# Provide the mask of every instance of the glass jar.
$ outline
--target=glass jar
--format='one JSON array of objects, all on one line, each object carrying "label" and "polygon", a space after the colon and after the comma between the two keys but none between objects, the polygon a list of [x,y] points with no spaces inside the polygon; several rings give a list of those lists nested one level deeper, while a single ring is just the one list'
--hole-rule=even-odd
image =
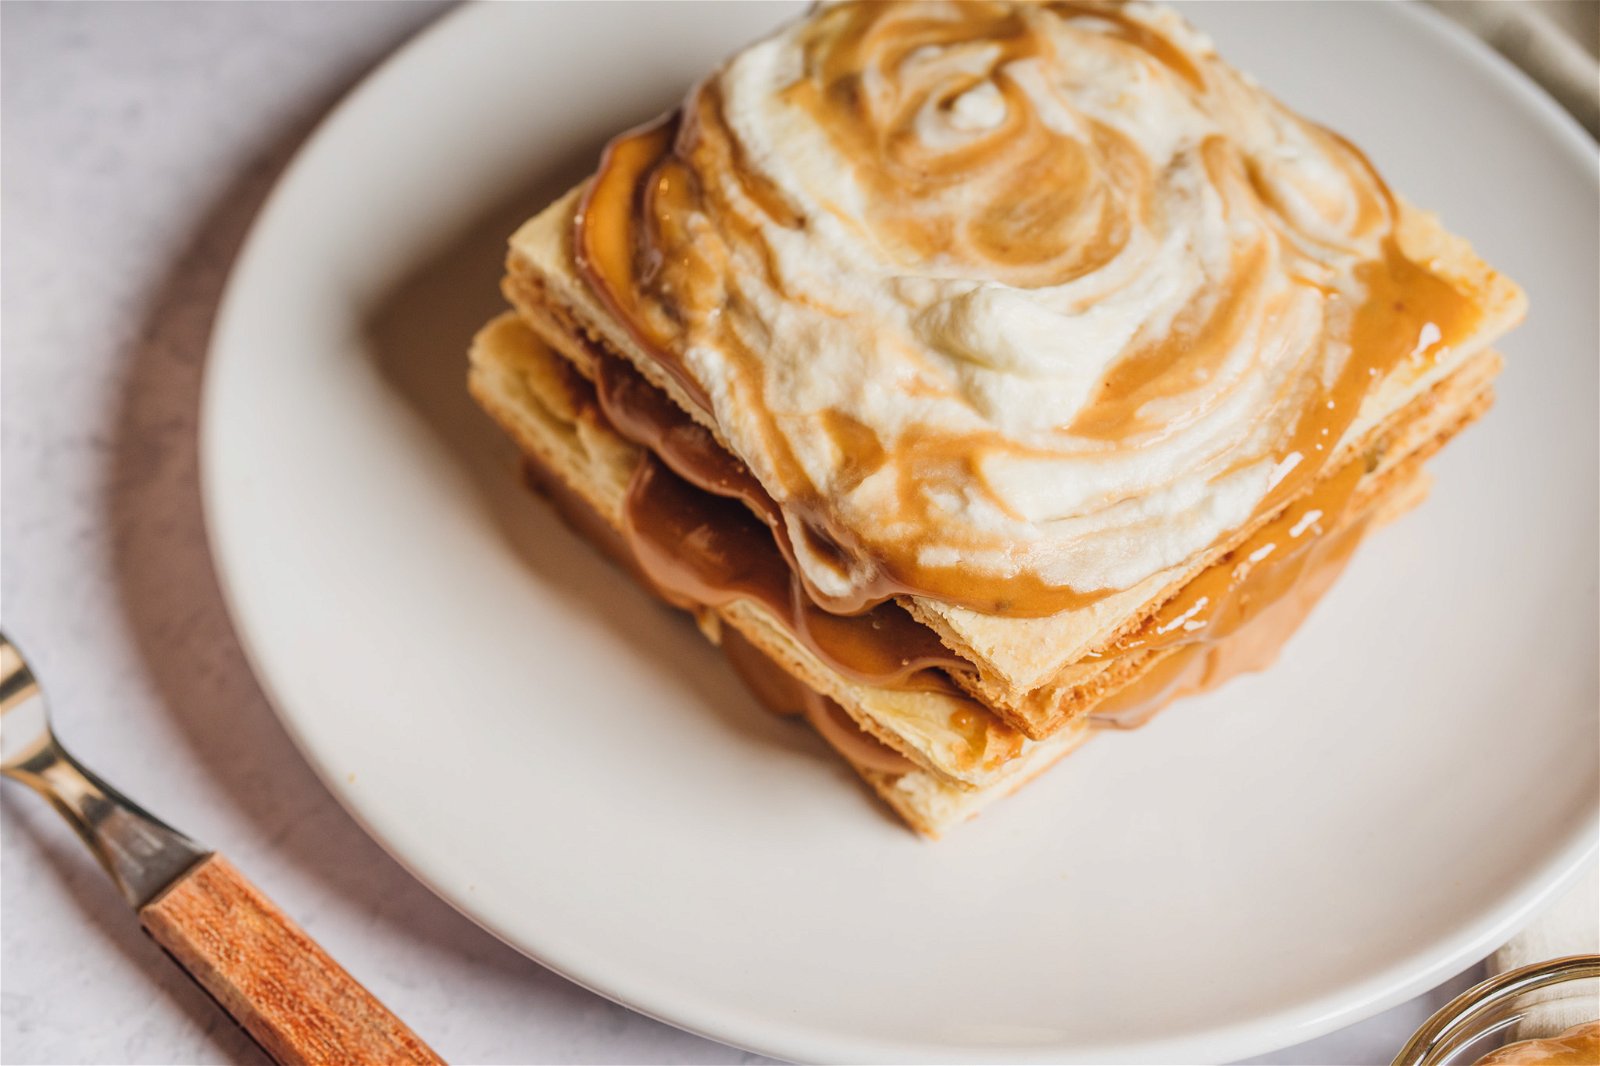
[{"label": "glass jar", "polygon": [[[1494,976],[1474,986],[1440,1009],[1414,1034],[1393,1062],[1393,1066],[1453,1066],[1474,1063],[1503,1045],[1534,1035],[1555,1035],[1553,1031],[1600,1018],[1600,955],[1579,955],[1534,964]],[[1576,1004],[1581,1015],[1562,1023],[1556,1020]]]}]

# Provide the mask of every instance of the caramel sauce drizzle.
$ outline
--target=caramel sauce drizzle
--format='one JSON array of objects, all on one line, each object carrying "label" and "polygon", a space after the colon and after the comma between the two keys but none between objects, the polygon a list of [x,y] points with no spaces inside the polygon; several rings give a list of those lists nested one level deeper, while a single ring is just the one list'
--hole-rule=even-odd
[{"label": "caramel sauce drizzle", "polygon": [[[809,113],[853,166],[875,205],[868,220],[878,244],[913,269],[949,259],[982,263],[983,276],[1023,287],[1063,283],[1101,268],[1122,250],[1130,230],[1121,204],[1126,191],[1150,186],[1149,163],[1120,132],[1087,118],[1088,143],[1049,130],[1006,67],[1022,59],[1052,59],[1053,46],[1018,5],[967,0],[954,18],[916,17],[890,5],[870,3],[837,6],[819,15],[808,33],[807,74],[785,90],[784,99]],[[915,134],[915,118],[930,104],[944,111],[985,79],[993,82],[1005,103],[1002,122],[956,149],[932,150]],[[1142,50],[1198,88],[1200,73],[1171,43],[1109,5],[1079,2],[1042,5],[1064,16],[1089,15],[1109,24],[1115,37]],[[922,48],[986,53],[985,72],[940,81],[918,71],[913,61]],[[891,73],[895,89],[873,96],[863,83],[862,72],[874,67]],[[935,209],[956,186],[975,206],[962,218]]]},{"label": "caramel sauce drizzle", "polygon": [[[769,180],[752,169],[725,123],[714,78],[693,91],[681,111],[612,141],[579,207],[573,236],[576,264],[590,288],[651,359],[709,414],[708,395],[682,357],[691,336],[731,354],[730,401],[751,414],[774,478],[761,495],[773,530],[788,524],[850,580],[850,594],[829,597],[808,586],[810,599],[836,615],[870,610],[894,596],[911,595],[1000,615],[1039,616],[1082,608],[1113,592],[1049,585],[1024,568],[993,575],[922,562],[918,538],[902,531],[936,520],[930,488],[986,491],[978,472],[985,456],[1020,447],[995,435],[926,433],[886,444],[867,427],[836,419],[825,430],[865,474],[892,463],[901,505],[893,536],[845,526],[796,460],[778,419],[761,400],[760,361],[735,323],[751,321],[740,273],[753,269],[781,292],[759,232],[763,223],[802,229],[807,221]],[[915,265],[959,255],[976,263],[973,275],[1020,285],[1058,284],[1104,265],[1126,242],[1129,217],[1150,213],[1148,163],[1117,132],[1091,122],[1087,142],[1047,130],[1003,68],[1008,61],[1046,53],[1052,46],[1017,6],[973,1],[951,18],[919,18],[892,4],[839,5],[816,16],[806,30],[807,72],[786,90],[785,100],[806,111],[852,162],[869,196],[871,236],[897,260]],[[1307,489],[1320,474],[1373,386],[1409,360],[1423,368],[1476,326],[1478,305],[1429,268],[1406,257],[1390,231],[1380,257],[1358,267],[1359,297],[1319,288],[1329,324],[1349,354],[1330,377],[1300,376],[1292,394],[1277,398],[1281,409],[1295,412],[1293,434],[1273,456],[1283,474],[1259,505],[1252,521]],[[1257,308],[1264,261],[1246,254],[1217,302],[1195,309],[1168,338],[1123,356],[1067,432],[1113,441],[1139,428],[1138,412],[1149,400],[1181,393],[1227,349],[1248,306]],[[933,93],[947,106],[971,85],[919,81],[910,58],[928,44],[998,49],[986,73],[1008,103],[1000,125],[956,151],[929,154],[911,123]],[[1093,17],[1180,79],[1197,98],[1209,92],[1205,73],[1180,49],[1112,4],[1076,2],[1049,5],[1062,15]],[[1203,147],[1209,171],[1292,243],[1300,238],[1273,204],[1268,186],[1231,143],[1216,137]],[[1360,203],[1354,226],[1364,233],[1392,229],[1398,211],[1391,195],[1361,154],[1331,133],[1313,129],[1345,167],[1377,191]],[[918,208],[959,182],[976,207],[960,218]],[[904,76],[891,100],[875,99],[860,77],[870,65]],[[749,204],[736,204],[700,174],[734,174]],[[793,560],[793,548],[779,532],[780,547]]]},{"label": "caramel sauce drizzle", "polygon": [[[643,198],[643,190],[658,189],[665,175],[681,174],[682,166],[669,151],[680,126],[676,116],[624,135],[607,147],[599,171],[586,192],[575,221],[574,251],[580,271],[614,317],[626,325],[634,341],[708,414],[711,407],[703,389],[672,350],[671,331],[657,302],[640,299],[649,289],[642,283],[646,268],[659,275],[664,254],[635,239],[636,214],[628,205]],[[884,552],[877,560],[875,579],[862,585],[854,597],[831,597],[808,584],[811,598],[833,613],[848,614],[869,610],[899,594],[921,594],[921,585],[938,583],[956,591],[971,581],[961,567],[917,567],[909,561],[897,567]],[[841,569],[863,553],[852,537],[830,528],[815,489],[788,500],[813,551],[839,558]],[[732,461],[741,473],[719,475],[770,522],[785,554],[793,561],[793,550],[777,505],[742,464]],[[870,431],[840,416],[829,427],[842,453],[858,456],[862,475],[871,472],[871,454],[883,451]],[[1004,614],[1018,594],[1028,598],[1065,593],[1077,607],[1092,602],[1105,593],[1079,594],[1052,588],[1021,574],[985,606]],[[943,451],[964,477],[974,476],[973,452],[964,442],[954,442]],[[910,502],[919,498],[917,472],[905,468],[900,472],[901,496]],[[668,446],[660,454],[681,475],[691,467],[677,460],[677,450]],[[896,570],[921,570],[920,585],[895,579]],[[609,356],[601,373],[621,378],[620,360]],[[724,450],[702,429],[712,448]],[[681,421],[700,427],[685,415]]]},{"label": "caramel sauce drizzle", "polygon": [[708,412],[711,406],[703,388],[674,355],[674,328],[658,314],[647,314],[645,303],[637,297],[644,291],[647,274],[653,281],[662,271],[661,253],[638,230],[643,202],[658,172],[671,162],[671,147],[679,125],[676,112],[624,134],[610,142],[602,154],[599,170],[586,191],[576,215],[573,250],[577,266],[608,311],[695,402]]}]

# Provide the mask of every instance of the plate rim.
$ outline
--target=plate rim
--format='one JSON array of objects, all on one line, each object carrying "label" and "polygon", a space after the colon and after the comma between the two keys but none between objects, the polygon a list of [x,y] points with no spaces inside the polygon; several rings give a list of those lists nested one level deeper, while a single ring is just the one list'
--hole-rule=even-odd
[{"label": "plate rim", "polygon": [[[1594,810],[1571,838],[1473,921],[1367,976],[1305,1001],[1244,1020],[1141,1043],[1009,1046],[1002,1057],[992,1045],[921,1045],[896,1041],[833,1038],[825,1031],[785,1019],[744,1017],[714,1004],[679,1002],[669,988],[634,988],[624,975],[594,973],[579,958],[498,926],[492,918],[472,911],[470,894],[408,857],[406,844],[378,827],[381,820],[299,725],[300,716],[274,683],[263,628],[254,619],[223,502],[231,487],[217,475],[224,438],[218,413],[227,350],[264,243],[301,173],[367,101],[404,78],[414,56],[496,18],[497,4],[467,4],[442,14],[395,49],[342,96],[301,143],[262,204],[229,271],[208,342],[200,393],[198,432],[199,487],[206,540],[226,611],[248,665],[276,718],[325,789],[384,851],[446,904],[524,956],[588,990],[650,1018],[726,1045],[775,1058],[802,1061],[1123,1061],[1234,1060],[1290,1046],[1356,1023],[1421,993],[1486,956],[1577,879],[1600,848],[1600,810]],[[1394,0],[1368,8],[1415,24],[1512,97],[1561,148],[1600,183],[1600,149],[1570,114],[1511,62],[1462,27],[1416,3]]]}]

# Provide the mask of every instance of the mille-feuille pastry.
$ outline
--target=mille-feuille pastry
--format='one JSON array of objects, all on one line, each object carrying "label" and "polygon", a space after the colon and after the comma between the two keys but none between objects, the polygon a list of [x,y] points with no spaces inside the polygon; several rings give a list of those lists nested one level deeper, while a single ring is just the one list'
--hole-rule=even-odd
[{"label": "mille-feuille pastry", "polygon": [[521,444],[539,478],[667,600],[696,612],[708,634],[824,701],[811,719],[913,824],[932,831],[1018,783],[1101,724],[1127,724],[1167,699],[1266,661],[1368,527],[1416,499],[1420,461],[1486,408],[1499,359],[1488,345],[1522,315],[1522,294],[1440,226],[1393,195],[1355,147],[1288,111],[1218,57],[1207,39],[1173,13],[1153,5],[965,3],[829,5],[738,54],[665,118],[614,140],[595,175],[513,235],[505,287],[520,320],[493,323],[474,346],[473,392]]},{"label": "mille-feuille pastry", "polygon": [[[622,436],[612,422],[620,408],[613,392],[580,375],[512,313],[489,323],[473,341],[472,391],[520,445],[530,486],[552,502],[566,522],[666,602],[693,612],[703,632],[719,645],[760,702],[777,713],[801,715],[911,826],[932,837],[1018,787],[1101,728],[1133,728],[1175,698],[1214,687],[1239,672],[1264,669],[1339,571],[1365,530],[1416,503],[1425,488],[1415,460],[1376,483],[1372,501],[1347,509],[1326,536],[1306,536],[1318,518],[1294,507],[1245,543],[1239,557],[1262,556],[1252,582],[1229,581],[1230,610],[1216,619],[1209,637],[1167,646],[1158,665],[1044,741],[1026,739],[927,665],[948,658],[930,645],[889,669],[862,659],[873,647],[849,640],[857,618],[831,629],[784,624],[805,601],[785,598],[796,583],[770,532],[740,505],[694,487],[671,473],[652,452]],[[663,402],[648,409],[667,423],[668,434],[710,443],[709,433]],[[892,628],[906,623],[890,611],[872,612],[865,621]],[[1235,567],[1229,559],[1202,573],[1213,584]],[[1240,610],[1239,589],[1256,589],[1255,603]],[[637,415],[615,420],[634,425]],[[1301,536],[1283,536],[1298,525]]]}]

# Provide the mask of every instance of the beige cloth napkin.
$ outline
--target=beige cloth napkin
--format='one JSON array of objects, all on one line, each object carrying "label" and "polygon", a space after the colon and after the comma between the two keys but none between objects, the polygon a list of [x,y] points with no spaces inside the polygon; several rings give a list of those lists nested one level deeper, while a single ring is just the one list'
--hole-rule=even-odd
[{"label": "beige cloth napkin", "polygon": [[1492,956],[1491,967],[1496,973],[1562,956],[1577,954],[1600,954],[1600,866],[1595,866],[1566,894]]},{"label": "beige cloth napkin", "polygon": [[1579,120],[1592,135],[1600,138],[1600,65],[1595,57],[1600,53],[1600,0],[1428,0],[1432,7],[1485,40],[1523,70]]},{"label": "beige cloth napkin", "polygon": [[[1571,889],[1518,934],[1491,956],[1488,966],[1493,974],[1564,956],[1582,954],[1600,954],[1600,865],[1591,864],[1590,870]],[[1520,1039],[1547,1037],[1574,1025],[1600,1018],[1600,999],[1567,996],[1547,995],[1552,1005],[1529,1016],[1516,1027],[1515,1038]]]}]

